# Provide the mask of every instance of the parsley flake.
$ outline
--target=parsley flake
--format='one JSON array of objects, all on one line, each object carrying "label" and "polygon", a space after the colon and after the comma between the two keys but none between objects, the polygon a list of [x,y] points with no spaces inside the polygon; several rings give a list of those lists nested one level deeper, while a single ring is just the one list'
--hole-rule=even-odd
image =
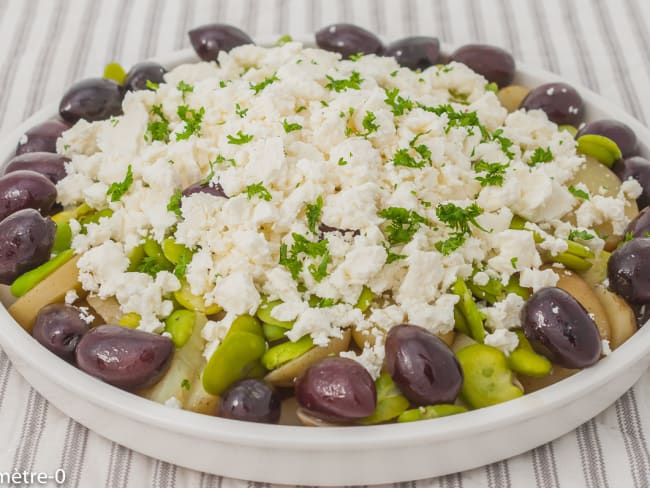
[{"label": "parsley flake", "polygon": [[594,239],[594,235],[584,230],[581,230],[573,229],[569,232],[568,239],[571,241],[581,240],[582,241],[587,241],[593,239]]},{"label": "parsley flake", "polygon": [[414,211],[399,207],[390,207],[380,211],[378,215],[383,218],[387,219],[390,223],[385,231],[389,243],[392,245],[409,242],[422,224],[428,225],[427,219]]},{"label": "parsley flake", "polygon": [[121,182],[115,182],[111,184],[106,193],[110,197],[110,201],[113,202],[119,201],[124,194],[128,191],[131,186],[133,182],[132,165],[129,164],[127,170],[124,180]]},{"label": "parsley flake", "polygon": [[480,183],[482,187],[491,186],[502,186],[503,184],[505,172],[509,165],[496,162],[492,163],[488,163],[482,160],[479,161],[474,164],[474,171],[478,173],[485,173],[474,178]]},{"label": "parsley flake", "polygon": [[327,78],[330,81],[324,87],[330,90],[334,90],[338,93],[349,89],[360,90],[360,85],[363,81],[359,72],[353,71],[349,79],[340,79],[338,80],[328,75]]},{"label": "parsley flake", "polygon": [[426,165],[432,165],[432,154],[428,147],[424,144],[416,145],[418,138],[427,133],[426,132],[416,135],[409,143],[409,147],[413,150],[421,157],[418,161],[413,155],[411,155],[409,148],[404,148],[397,150],[392,161],[395,166],[401,166],[413,168],[422,168]]},{"label": "parsley flake", "polygon": [[348,164],[348,160],[347,162],[343,157],[340,157],[337,163],[340,166],[344,166]]},{"label": "parsley flake", "polygon": [[275,46],[279,47],[282,46],[287,43],[293,41],[293,39],[291,35],[285,34],[278,38],[279,39],[275,42]]},{"label": "parsley flake", "polygon": [[185,124],[185,128],[184,132],[176,134],[176,140],[182,140],[189,139],[190,136],[195,134],[200,135],[202,119],[205,113],[205,108],[201,107],[198,111],[190,108],[186,105],[180,105],[177,110],[178,116]]},{"label": "parsley flake", "polygon": [[277,77],[275,73],[272,77],[268,77],[266,78],[261,82],[256,84],[250,83],[249,84],[250,89],[254,91],[255,95],[259,94],[262,91],[268,86],[276,81],[281,81]]},{"label": "parsley flake", "polygon": [[514,143],[509,139],[502,135],[503,131],[502,129],[498,129],[491,135],[491,140],[497,142],[501,147],[502,152],[510,159],[514,159],[514,154],[510,150]]},{"label": "parsley flake", "polygon": [[290,133],[290,132],[299,130],[303,128],[301,124],[295,123],[289,123],[285,118],[282,123],[284,129],[286,133]]},{"label": "parsley flake", "polygon": [[365,137],[378,130],[380,126],[375,123],[376,117],[373,112],[367,112],[362,121],[362,127],[366,130],[365,134],[361,134]]},{"label": "parsley flake", "polygon": [[585,191],[577,188],[572,185],[568,186],[568,190],[574,197],[586,200],[589,200],[590,198],[589,194]]},{"label": "parsley flake", "polygon": [[387,98],[383,102],[391,107],[392,113],[396,116],[400,116],[413,109],[414,105],[412,101],[399,96],[399,89],[395,88],[391,90],[384,89]]},{"label": "parsley flake", "polygon": [[262,181],[258,183],[252,184],[247,186],[245,191],[250,201],[254,196],[256,196],[261,199],[267,201],[271,201],[272,197],[269,191],[263,186]]},{"label": "parsley flake", "polygon": [[549,147],[546,148],[538,147],[535,150],[528,163],[529,166],[534,166],[541,163],[546,163],[552,161],[554,157]]},{"label": "parsley flake", "polygon": [[250,134],[245,134],[240,130],[236,133],[236,137],[232,135],[228,135],[227,138],[229,144],[240,145],[245,144],[249,142],[254,139],[253,138],[254,136]]},{"label": "parsley flake", "polygon": [[237,103],[235,107],[235,112],[240,118],[244,118],[246,116],[249,109],[248,108],[242,109],[239,103]]},{"label": "parsley flake", "polygon": [[465,242],[471,233],[470,223],[484,231],[486,230],[477,223],[476,218],[484,212],[475,202],[464,209],[452,203],[446,204],[439,204],[436,208],[436,215],[440,221],[446,224],[454,230],[446,240],[437,242],[435,245],[436,249],[444,255],[448,255],[462,246]]},{"label": "parsley flake", "polygon": [[146,140],[168,142],[171,131],[169,127],[169,121],[165,116],[162,110],[162,105],[154,105],[151,110],[151,114],[156,116],[160,119],[148,123],[145,138]]},{"label": "parsley flake", "polygon": [[171,197],[169,202],[167,206],[167,210],[175,214],[180,217],[182,215],[181,208],[182,190],[178,189]]},{"label": "parsley flake", "polygon": [[181,383],[181,387],[187,390],[188,392],[190,389],[190,383],[188,379],[183,379]]},{"label": "parsley flake", "polygon": [[314,204],[307,204],[306,209],[306,215],[310,231],[316,235],[317,232],[316,224],[320,221],[323,203],[323,200],[321,196],[319,196]]},{"label": "parsley flake", "polygon": [[347,58],[350,60],[354,62],[356,62],[360,60],[360,59],[366,54],[362,52],[358,52],[354,54],[352,54]]},{"label": "parsley flake", "polygon": [[319,283],[327,274],[327,267],[331,260],[327,246],[328,242],[327,239],[317,242],[311,242],[305,237],[294,232],[292,235],[294,241],[290,250],[286,244],[282,244],[280,248],[280,258],[279,263],[287,268],[291,274],[294,280],[296,280],[303,268],[303,261],[300,260],[300,255],[303,254],[312,258],[322,258],[318,265],[313,264],[309,266],[309,270],[315,280]]},{"label": "parsley flake", "polygon": [[186,95],[187,93],[191,93],[195,90],[194,89],[193,85],[188,84],[185,82],[181,80],[177,85],[176,89],[180,92],[181,92],[183,101],[185,101]]}]

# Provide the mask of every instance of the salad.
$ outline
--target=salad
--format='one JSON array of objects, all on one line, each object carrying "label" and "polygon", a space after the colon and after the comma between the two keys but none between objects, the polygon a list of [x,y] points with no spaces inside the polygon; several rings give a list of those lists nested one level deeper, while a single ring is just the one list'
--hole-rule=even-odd
[{"label": "salad", "polygon": [[511,55],[495,46],[465,45],[445,57],[436,38],[414,36],[385,46],[375,35],[351,24],[336,24],[317,32],[315,49],[284,36],[272,47],[256,46],[245,33],[229,25],[206,25],[189,32],[192,44],[202,61],[168,70],[154,62],[137,63],[127,73],[117,64],[109,64],[103,76],[73,84],[60,101],[59,116],[27,130],[0,180],[0,279],[17,298],[8,311],[44,347],[101,381],[173,407],[239,420],[274,423],[297,419],[305,425],[360,425],[430,419],[494,405],[543,388],[598,362],[634,334],[647,319],[646,304],[650,302],[650,169],[632,129],[614,119],[584,123],[583,102],[577,90],[562,82],[527,88],[514,84],[515,63]]}]

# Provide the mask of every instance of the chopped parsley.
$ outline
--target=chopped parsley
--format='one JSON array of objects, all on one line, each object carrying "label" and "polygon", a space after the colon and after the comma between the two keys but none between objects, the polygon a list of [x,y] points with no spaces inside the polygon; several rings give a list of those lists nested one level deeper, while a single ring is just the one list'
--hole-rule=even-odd
[{"label": "chopped parsley", "polygon": [[337,80],[332,77],[328,75],[327,78],[330,81],[325,86],[327,89],[336,91],[338,93],[349,89],[360,90],[360,85],[363,80],[359,72],[353,71],[349,79],[341,79]]},{"label": "chopped parsley", "polygon": [[245,134],[240,130],[236,133],[236,137],[232,135],[228,135],[227,138],[229,144],[240,145],[245,144],[249,142],[253,139],[254,136],[250,134]]},{"label": "chopped parsley", "polygon": [[187,267],[192,260],[193,254],[190,250],[184,248],[184,252],[181,252],[178,261],[174,267],[173,273],[177,278],[181,279],[185,276]]},{"label": "chopped parsley", "polygon": [[331,260],[327,246],[328,242],[327,239],[317,242],[311,242],[305,237],[294,232],[292,235],[294,241],[290,250],[286,244],[282,244],[280,248],[280,258],[279,263],[287,268],[291,274],[294,280],[296,280],[303,268],[303,263],[300,259],[300,255],[303,254],[312,258],[322,258],[318,265],[312,264],[308,268],[313,278],[319,283],[327,274],[327,267]]},{"label": "chopped parsley", "polygon": [[320,221],[323,203],[323,200],[321,196],[319,196],[314,204],[307,204],[306,209],[306,215],[310,231],[315,234],[317,233],[317,229],[316,224]]},{"label": "chopped parsley", "polygon": [[349,56],[348,59],[354,62],[358,61],[366,54],[362,52],[358,52]]},{"label": "chopped parsley", "polygon": [[510,150],[514,143],[509,139],[502,135],[503,131],[502,129],[498,129],[491,135],[491,140],[497,142],[501,147],[502,152],[510,159],[514,159],[514,154]]},{"label": "chopped parsley", "polygon": [[303,105],[302,105],[298,107],[295,112],[298,113],[299,113],[307,109],[307,107]]},{"label": "chopped parsley", "polygon": [[510,261],[513,268],[516,269],[517,267],[518,257],[512,257]]},{"label": "chopped parsley", "polygon": [[145,256],[136,268],[136,271],[147,274],[154,277],[161,271],[169,271],[168,266],[165,265],[159,258],[151,256]]},{"label": "chopped parsley", "polygon": [[581,230],[573,229],[569,232],[568,239],[571,241],[581,240],[582,241],[587,241],[593,239],[594,239],[594,235],[584,230]]},{"label": "chopped parsley", "polygon": [[182,190],[178,189],[171,197],[169,202],[167,206],[167,210],[175,214],[180,217],[182,215],[181,208]]},{"label": "chopped parsley", "polygon": [[385,264],[390,264],[396,261],[404,259],[408,256],[405,255],[392,252],[387,245],[384,245],[387,255],[386,259]]},{"label": "chopped parsley", "polygon": [[279,39],[275,42],[275,46],[279,47],[289,42],[292,42],[293,40],[292,36],[285,34],[278,38]]},{"label": "chopped parsley", "polygon": [[247,108],[242,109],[239,103],[237,103],[235,107],[235,112],[240,118],[244,118],[246,116],[249,109]]},{"label": "chopped parsley", "polygon": [[366,132],[362,134],[365,138],[372,133],[376,132],[380,126],[375,123],[376,117],[373,112],[367,112],[362,121],[362,125]]},{"label": "chopped parsley", "polygon": [[171,131],[169,127],[169,121],[165,116],[162,110],[162,105],[154,105],[151,110],[151,114],[156,116],[160,119],[148,123],[145,138],[146,140],[168,142]]},{"label": "chopped parsley", "polygon": [[205,113],[205,108],[201,107],[198,111],[190,108],[186,105],[180,105],[177,110],[178,115],[181,120],[185,122],[185,128],[184,132],[176,134],[176,140],[183,140],[188,139],[191,135],[200,133],[202,120]]},{"label": "chopped parsley", "polygon": [[[230,164],[231,166],[236,167],[237,165],[234,159],[232,158],[225,158],[223,155],[219,154],[216,158],[214,162],[216,164],[222,164],[226,162]],[[211,171],[213,170],[213,166],[211,163]],[[210,175],[210,179],[212,178]]]},{"label": "chopped parsley", "polygon": [[464,209],[452,203],[439,204],[436,208],[436,215],[440,221],[446,224],[454,230],[448,239],[440,241],[435,244],[436,249],[444,255],[448,255],[463,245],[471,233],[470,223],[482,230],[486,231],[477,223],[476,218],[484,212],[475,202]]},{"label": "chopped parsley", "polygon": [[258,183],[252,184],[247,186],[245,191],[247,195],[249,200],[256,196],[261,199],[267,201],[271,201],[272,197],[269,191],[263,186],[262,181]]},{"label": "chopped parsley", "polygon": [[474,134],[473,127],[478,127],[485,136],[486,131],[480,123],[477,113],[474,111],[457,111],[449,104],[445,104],[434,107],[429,107],[418,103],[418,107],[428,112],[434,113],[439,116],[446,115],[448,120],[447,126],[444,132],[448,133],[451,128],[467,128],[469,136]]},{"label": "chopped parsley", "polygon": [[402,98],[399,94],[399,89],[395,88],[391,90],[384,89],[387,98],[383,101],[391,107],[392,113],[396,116],[400,116],[413,109],[414,105],[412,101],[408,99]]},{"label": "chopped parsley", "polygon": [[390,207],[380,211],[378,215],[383,218],[387,219],[390,223],[385,231],[389,243],[392,245],[409,242],[422,224],[428,225],[427,219],[414,211],[399,207]]},{"label": "chopped parsley", "polygon": [[586,200],[590,200],[589,194],[585,191],[577,188],[572,185],[568,186],[568,190],[574,197]]},{"label": "chopped parsley", "polygon": [[180,92],[181,92],[183,101],[185,102],[186,94],[191,93],[195,90],[194,89],[193,85],[188,84],[185,82],[181,80],[177,85],[176,89]]},{"label": "chopped parsley", "polygon": [[181,387],[187,390],[188,392],[190,389],[190,383],[188,379],[183,379],[181,383]]},{"label": "chopped parsley", "polygon": [[286,133],[290,133],[290,132],[299,130],[303,128],[301,124],[295,123],[289,123],[285,118],[282,123],[284,129]]},{"label": "chopped parsley", "polygon": [[263,80],[262,82],[255,84],[250,83],[249,85],[250,89],[254,91],[255,95],[259,94],[262,91],[268,86],[276,81],[279,81],[279,77],[278,79],[275,73],[272,77],[268,77]]},{"label": "chopped parsley", "polygon": [[529,166],[534,166],[541,163],[546,163],[552,161],[554,157],[551,151],[547,146],[547,148],[537,147],[531,157],[528,163]]},{"label": "chopped parsley", "polygon": [[468,94],[462,93],[454,89],[448,89],[449,94],[451,98],[451,102],[461,104],[467,105],[468,103],[468,99],[469,95]]},{"label": "chopped parsley", "polygon": [[111,184],[106,193],[110,197],[110,201],[113,202],[119,201],[124,194],[128,191],[131,186],[133,182],[133,177],[132,166],[133,165],[129,164],[127,170],[124,180],[120,182],[115,182]]},{"label": "chopped parsley", "polygon": [[[432,156],[431,152],[427,146],[423,144],[416,145],[418,138],[426,133],[420,133],[413,138],[409,143],[409,148],[404,148],[397,150],[392,161],[395,166],[401,166],[413,168],[422,168],[426,165],[432,165]],[[419,156],[419,160],[412,156],[410,152],[411,148]]]},{"label": "chopped parsley", "polygon": [[486,84],[484,88],[486,91],[490,91],[494,93],[497,93],[498,91],[498,86],[496,83],[492,82],[487,84]]},{"label": "chopped parsley", "polygon": [[342,157],[340,157],[337,163],[340,166],[344,166],[348,164],[348,161],[346,160]]},{"label": "chopped parsley", "polygon": [[474,164],[474,171],[478,173],[483,173],[482,175],[474,177],[476,181],[480,182],[482,187],[489,186],[502,186],[503,184],[505,172],[509,165],[496,162],[492,163],[488,163],[482,160],[480,160]]}]

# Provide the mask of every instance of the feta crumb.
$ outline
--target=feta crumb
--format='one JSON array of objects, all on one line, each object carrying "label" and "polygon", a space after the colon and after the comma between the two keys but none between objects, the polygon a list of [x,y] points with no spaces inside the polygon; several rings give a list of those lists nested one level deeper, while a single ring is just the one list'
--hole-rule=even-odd
[{"label": "feta crumb", "polygon": [[559,275],[551,269],[540,270],[531,268],[522,271],[520,275],[520,285],[527,288],[532,288],[534,292],[546,287],[552,287],[556,285],[559,280]]},{"label": "feta crumb", "polygon": [[610,341],[606,339],[604,339],[601,341],[602,347],[602,354],[605,356],[609,356],[612,352],[610,345]]},{"label": "feta crumb", "polygon": [[174,396],[173,396],[169,398],[164,402],[164,405],[171,408],[180,409],[182,408],[182,403]]},{"label": "feta crumb", "polygon": [[486,326],[492,330],[503,329],[511,329],[521,327],[520,312],[526,302],[518,295],[511,293],[503,300],[495,303],[493,306],[480,308],[480,310],[486,317]]},{"label": "feta crumb", "polygon": [[508,356],[518,345],[519,341],[518,336],[513,332],[503,328],[497,329],[493,332],[486,335],[484,343],[501,350],[503,352]]},{"label": "feta crumb", "polygon": [[65,298],[64,300],[66,304],[71,305],[76,301],[80,298],[79,297],[76,291],[76,290],[73,289],[66,292]]}]

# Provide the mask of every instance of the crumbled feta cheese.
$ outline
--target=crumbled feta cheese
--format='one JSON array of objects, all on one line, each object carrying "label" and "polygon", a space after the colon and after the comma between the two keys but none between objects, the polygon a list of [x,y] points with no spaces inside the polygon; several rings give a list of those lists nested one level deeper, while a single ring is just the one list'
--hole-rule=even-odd
[{"label": "crumbled feta cheese", "polygon": [[612,352],[610,345],[610,341],[606,339],[604,339],[601,341],[602,347],[602,354],[605,356],[609,356]]},{"label": "crumbled feta cheese", "polygon": [[508,355],[518,346],[519,340],[517,335],[512,331],[505,329],[497,329],[493,332],[486,335],[484,343],[491,346],[499,349],[507,355]]},{"label": "crumbled feta cheese", "polygon": [[164,402],[164,405],[171,408],[180,409],[182,408],[182,403],[174,396],[173,396],[169,398]]},{"label": "crumbled feta cheese", "polygon": [[547,287],[552,287],[556,285],[560,276],[551,269],[540,270],[531,268],[522,271],[520,275],[520,285],[524,287],[532,288],[533,292],[537,292],[539,289]]},{"label": "crumbled feta cheese", "polygon": [[76,291],[76,290],[73,289],[68,291],[67,290],[64,300],[66,304],[71,305],[76,301],[80,298],[79,297]]},{"label": "crumbled feta cheese", "polygon": [[518,295],[511,293],[503,300],[495,303],[493,306],[480,308],[480,310],[486,317],[486,326],[492,330],[501,329],[511,329],[520,327],[521,323],[520,318],[520,313],[525,303],[523,299]]}]

